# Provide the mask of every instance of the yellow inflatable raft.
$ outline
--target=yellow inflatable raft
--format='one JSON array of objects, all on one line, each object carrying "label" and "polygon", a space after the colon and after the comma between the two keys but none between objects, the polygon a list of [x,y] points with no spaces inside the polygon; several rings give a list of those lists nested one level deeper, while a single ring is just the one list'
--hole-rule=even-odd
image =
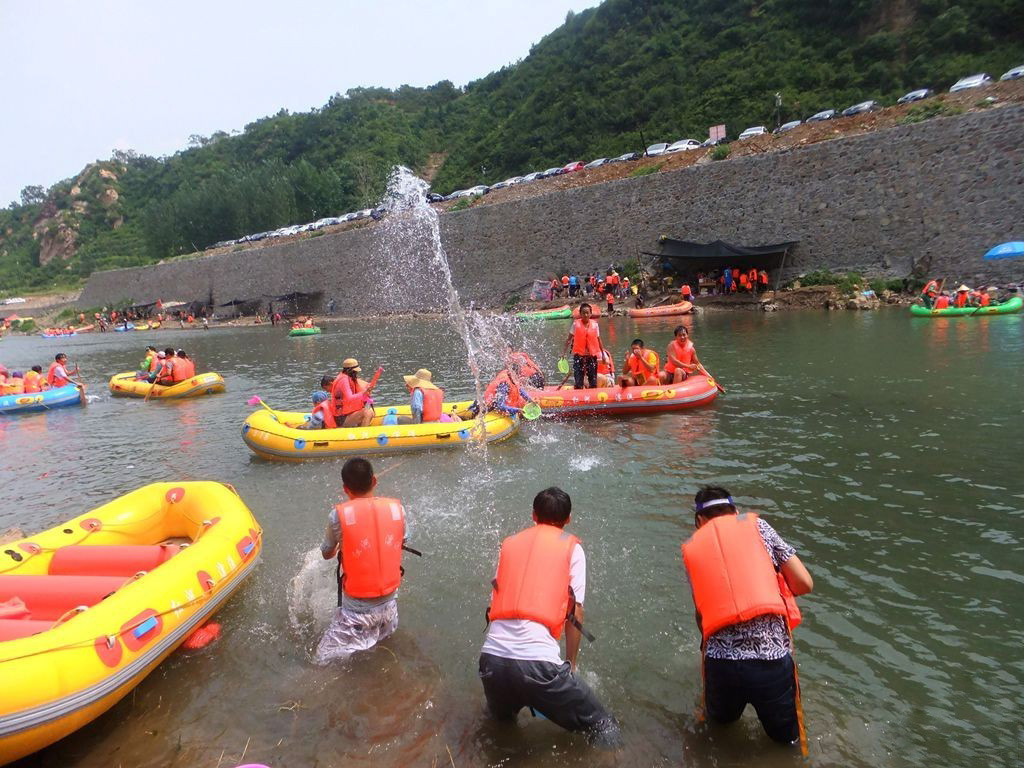
[{"label": "yellow inflatable raft", "polygon": [[409,406],[376,407],[377,416],[369,427],[308,430],[298,429],[287,425],[304,423],[310,414],[299,412],[272,411],[262,408],[249,415],[242,428],[242,437],[250,449],[263,458],[285,461],[296,461],[344,456],[402,452],[435,448],[452,448],[481,441],[494,442],[511,437],[519,429],[519,419],[495,412],[486,414],[482,425],[469,414],[470,401],[443,404],[445,413],[458,413],[464,421],[400,425],[385,425],[381,423],[386,415],[409,416]]},{"label": "yellow inflatable raft", "polygon": [[181,482],[148,485],[43,533],[5,545],[0,553],[0,605],[7,607],[0,619],[0,679],[4,684],[0,703],[0,765],[50,745],[93,720],[116,703],[219,609],[251,572],[261,550],[261,529],[232,487],[216,482]]},{"label": "yellow inflatable raft", "polygon": [[199,374],[189,379],[169,386],[159,385],[136,379],[135,372],[118,373],[110,379],[108,387],[113,396],[134,397],[146,397],[153,388],[151,399],[178,399],[225,392],[225,381],[220,374],[213,372]]}]

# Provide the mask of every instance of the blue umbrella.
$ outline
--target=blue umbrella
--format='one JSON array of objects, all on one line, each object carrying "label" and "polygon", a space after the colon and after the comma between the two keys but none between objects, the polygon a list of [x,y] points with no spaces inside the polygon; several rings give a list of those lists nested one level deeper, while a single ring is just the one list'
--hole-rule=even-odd
[{"label": "blue umbrella", "polygon": [[1020,241],[1014,241],[1001,244],[993,248],[986,253],[984,257],[985,260],[996,260],[1014,258],[1024,256],[1024,242]]}]

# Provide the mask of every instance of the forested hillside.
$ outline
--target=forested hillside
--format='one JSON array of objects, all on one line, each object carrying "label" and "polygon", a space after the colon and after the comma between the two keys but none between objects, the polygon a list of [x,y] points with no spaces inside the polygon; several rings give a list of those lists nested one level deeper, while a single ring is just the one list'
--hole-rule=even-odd
[{"label": "forested hillside", "polygon": [[[1024,0],[764,0],[607,0],[600,7],[567,17],[565,24],[535,45],[525,59],[458,90],[446,81],[428,88],[358,89],[334,96],[320,109],[304,114],[280,113],[245,126],[244,130],[193,138],[190,147],[163,159],[121,152],[48,189],[27,187],[20,201],[0,211],[0,293],[72,281],[96,269],[145,263],[204,248],[218,240],[367,207],[379,198],[388,168],[397,162],[422,170],[431,158],[445,157],[433,184],[440,192],[580,159],[641,149],[647,142],[704,137],[710,124],[726,123],[731,137],[748,125],[773,123],[874,97],[888,104],[911,87],[944,89],[961,76],[983,70],[995,75],[1024,62]],[[775,93],[782,94],[782,109],[775,113]]]}]

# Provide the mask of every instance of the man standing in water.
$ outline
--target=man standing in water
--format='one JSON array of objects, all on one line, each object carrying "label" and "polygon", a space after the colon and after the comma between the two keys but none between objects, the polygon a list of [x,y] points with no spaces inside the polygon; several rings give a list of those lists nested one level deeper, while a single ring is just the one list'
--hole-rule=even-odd
[{"label": "man standing in water", "polygon": [[[620,729],[614,717],[603,707],[589,687],[575,673],[581,636],[586,582],[586,558],[577,538],[563,530],[570,520],[571,498],[557,486],[539,492],[533,501],[533,525],[502,542],[488,615],[489,625],[479,661],[479,672],[490,714],[498,720],[514,721],[523,706],[568,730],[583,732],[594,745],[612,747],[621,745]],[[564,626],[567,661],[562,662],[559,643]]]},{"label": "man standing in water", "polygon": [[787,745],[803,738],[799,701],[799,688],[792,654],[792,630],[800,620],[793,596],[812,592],[813,580],[791,546],[766,522],[754,513],[738,513],[729,492],[718,486],[704,486],[695,495],[695,532],[682,546],[684,564],[691,587],[704,656],[704,704],[707,717],[722,724],[737,721],[748,703],[753,705],[768,737]]},{"label": "man standing in water", "polygon": [[325,560],[338,556],[338,607],[334,618],[320,641],[316,653],[316,662],[322,664],[335,659],[345,659],[356,651],[368,649],[390,636],[398,627],[397,592],[402,576],[402,549],[406,534],[404,508],[398,499],[373,496],[377,481],[370,462],[362,458],[352,458],[345,463],[341,473],[347,501],[334,507],[329,515],[321,552]]}]

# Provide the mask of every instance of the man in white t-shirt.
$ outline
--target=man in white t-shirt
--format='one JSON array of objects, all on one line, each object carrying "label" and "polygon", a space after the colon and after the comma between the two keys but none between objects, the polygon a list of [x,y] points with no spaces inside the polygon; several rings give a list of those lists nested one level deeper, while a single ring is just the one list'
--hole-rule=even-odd
[{"label": "man in white t-shirt", "polygon": [[[577,538],[563,530],[572,513],[570,496],[556,486],[540,492],[533,501],[533,525],[503,541],[488,613],[489,626],[479,661],[479,670],[490,715],[500,720],[514,720],[523,706],[568,730],[584,732],[594,745],[612,747],[621,745],[620,729],[614,717],[603,707],[589,687],[575,674],[581,636],[586,582],[586,558]],[[564,627],[567,661],[562,661],[559,642]]]}]

